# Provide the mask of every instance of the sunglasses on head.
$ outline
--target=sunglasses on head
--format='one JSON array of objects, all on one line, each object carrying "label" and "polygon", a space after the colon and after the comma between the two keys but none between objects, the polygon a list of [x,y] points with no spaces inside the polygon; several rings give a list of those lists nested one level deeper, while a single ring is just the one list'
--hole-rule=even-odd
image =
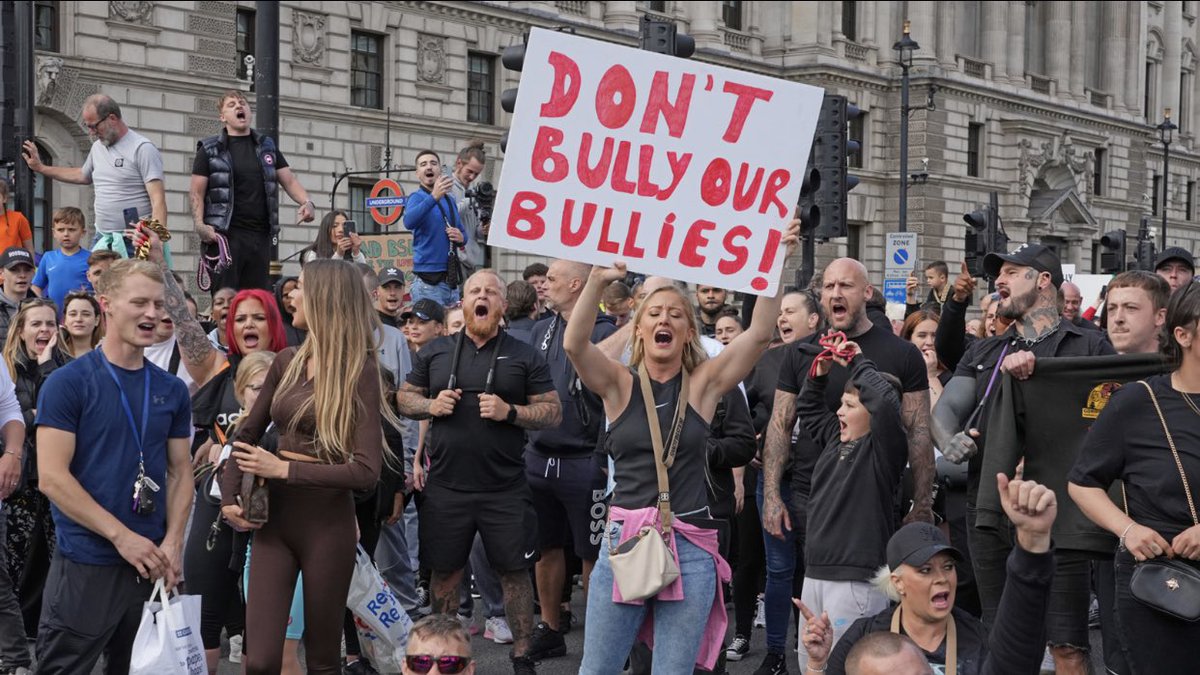
[{"label": "sunglasses on head", "polygon": [[471,661],[471,657],[461,656],[443,656],[437,657],[430,655],[406,655],[405,660],[407,667],[414,672],[423,675],[430,672],[436,664],[439,674],[451,675],[463,672]]}]

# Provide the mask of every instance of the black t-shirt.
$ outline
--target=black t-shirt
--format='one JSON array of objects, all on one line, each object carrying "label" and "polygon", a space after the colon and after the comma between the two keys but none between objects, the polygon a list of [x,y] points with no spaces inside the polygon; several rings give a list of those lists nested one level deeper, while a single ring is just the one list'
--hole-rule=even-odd
[{"label": "black t-shirt", "polygon": [[[915,345],[894,335],[891,331],[873,324],[869,331],[850,339],[859,345],[863,354],[874,363],[878,371],[895,376],[901,382],[903,393],[924,391],[929,388],[927,372],[922,354]],[[811,365],[812,357],[798,349],[788,349],[781,371],[778,388],[786,392],[798,395],[801,391]],[[850,376],[850,369],[834,364],[829,374],[825,398],[830,411],[835,412],[840,407],[843,390]]]},{"label": "black t-shirt", "polygon": [[[269,215],[263,173],[253,136],[227,136],[227,146],[232,159],[233,209],[230,225],[265,232],[269,227]],[[207,153],[199,147],[193,162],[192,174],[210,176],[210,171]],[[276,171],[289,166],[283,154],[277,149],[274,153]]]},{"label": "black t-shirt", "polygon": [[[1193,524],[1182,481],[1151,398],[1143,385],[1129,382],[1113,395],[1088,432],[1076,462],[1068,476],[1069,481],[1079,485],[1107,490],[1114,481],[1123,479],[1130,516],[1139,523],[1153,529],[1169,541]],[[1200,417],[1172,387],[1169,374],[1148,378],[1160,405],[1194,494],[1200,484]],[[1193,401],[1200,405],[1200,396],[1192,394]]]},{"label": "black t-shirt", "polygon": [[530,397],[555,391],[547,363],[532,347],[502,332],[479,349],[464,333],[440,338],[422,348],[407,379],[409,384],[427,390],[431,399],[448,386],[456,347],[461,335],[462,343],[457,368],[457,387],[463,395],[450,416],[432,418],[425,440],[426,454],[430,459],[429,481],[452,489],[477,492],[508,489],[524,482],[525,466],[523,455],[525,431],[516,425],[482,419],[479,412],[479,395],[484,392],[496,345],[500,342],[500,351],[495,360],[494,393],[511,405],[527,405]]},{"label": "black t-shirt", "polygon": [[[529,432],[529,447],[536,452],[550,457],[587,457],[595,452],[604,416],[603,404],[599,397],[584,388],[563,347],[563,340],[568,322],[556,313],[550,320],[537,322],[531,332],[533,346],[547,362],[562,406],[562,421],[557,427]],[[595,345],[617,331],[614,323],[607,316],[597,316],[589,340]]]}]

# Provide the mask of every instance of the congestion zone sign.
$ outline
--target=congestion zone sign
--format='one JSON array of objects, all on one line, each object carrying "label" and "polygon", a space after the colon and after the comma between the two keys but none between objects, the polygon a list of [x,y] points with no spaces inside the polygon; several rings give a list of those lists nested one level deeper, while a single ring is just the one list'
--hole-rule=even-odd
[{"label": "congestion zone sign", "polygon": [[[396,181],[389,178],[383,178],[374,185],[369,198],[365,199],[365,205],[369,208],[373,221],[383,227],[389,227],[400,219],[406,199],[402,189]],[[391,194],[384,196],[386,190]]]}]

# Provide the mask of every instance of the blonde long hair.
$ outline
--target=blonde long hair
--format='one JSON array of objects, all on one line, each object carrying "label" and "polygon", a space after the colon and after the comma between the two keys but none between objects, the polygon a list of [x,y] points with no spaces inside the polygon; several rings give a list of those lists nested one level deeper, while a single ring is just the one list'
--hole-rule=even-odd
[{"label": "blonde long hair", "polygon": [[683,366],[689,373],[693,372],[698,365],[707,359],[707,354],[699,338],[700,334],[695,314],[691,309],[690,301],[682,291],[672,285],[656,289],[649,294],[639,305],[634,317],[635,330],[632,340],[631,356],[629,366],[636,369],[645,358],[645,350],[644,341],[636,329],[640,324],[653,298],[660,293],[674,293],[682,302],[692,335],[690,340],[685,344],[682,356]]},{"label": "blonde long hair", "polygon": [[[52,300],[43,298],[29,298],[21,303],[19,310],[13,318],[9,328],[2,354],[10,375],[15,383],[17,377],[16,366],[19,357],[23,356],[31,361],[37,358],[27,352],[22,335],[29,312],[39,308],[47,308],[51,310],[55,317],[57,333],[57,306]],[[61,354],[60,341],[50,348]]]},{"label": "blonde long hair", "polygon": [[[303,310],[309,333],[285,371],[278,386],[276,396],[301,382],[307,377],[307,366],[310,360],[316,364],[312,394],[306,397],[288,427],[294,434],[301,418],[311,411],[316,419],[314,444],[319,459],[328,463],[347,463],[353,455],[355,432],[365,415],[356,393],[360,375],[366,365],[376,366],[376,333],[381,324],[359,272],[352,264],[340,260],[316,259],[305,265],[301,275],[304,281]],[[398,426],[398,420],[387,404],[380,377],[380,413],[389,422]],[[385,439],[383,451],[387,460],[392,458]]]}]

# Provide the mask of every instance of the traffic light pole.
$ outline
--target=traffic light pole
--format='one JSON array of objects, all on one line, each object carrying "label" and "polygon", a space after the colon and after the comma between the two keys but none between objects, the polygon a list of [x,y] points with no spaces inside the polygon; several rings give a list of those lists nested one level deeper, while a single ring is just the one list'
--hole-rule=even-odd
[{"label": "traffic light pole", "polygon": [[898,224],[900,232],[907,232],[907,201],[908,179],[908,159],[909,149],[908,145],[909,127],[909,104],[910,90],[909,69],[907,64],[902,59],[901,110],[900,143],[900,191]]},{"label": "traffic light pole", "polygon": [[33,139],[35,134],[34,29],[34,2],[17,2],[14,9],[15,29],[15,62],[17,73],[17,103],[13,121],[13,130],[18,140],[17,157],[13,158],[15,166],[14,208],[32,220],[34,213],[34,175],[25,162],[20,160],[20,142]]},{"label": "traffic light pole", "polygon": [[[254,77],[259,131],[275,140],[277,146],[281,146],[279,132],[279,3],[259,0],[256,4]],[[271,247],[271,261],[279,261],[278,238],[273,236]],[[267,207],[278,211],[278,198]]]}]

